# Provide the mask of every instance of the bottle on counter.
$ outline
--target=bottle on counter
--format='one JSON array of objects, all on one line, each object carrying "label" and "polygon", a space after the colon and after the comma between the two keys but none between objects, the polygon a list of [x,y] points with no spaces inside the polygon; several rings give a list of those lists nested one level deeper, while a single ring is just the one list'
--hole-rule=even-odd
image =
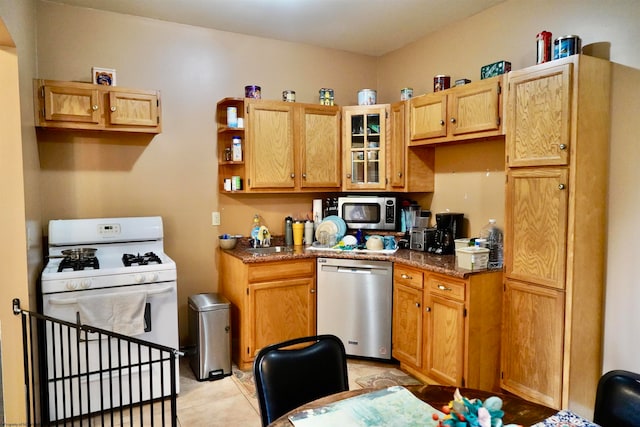
[{"label": "bottle on counter", "polygon": [[293,221],[292,217],[289,216],[285,218],[285,245],[288,246],[292,246],[293,244],[293,231],[292,227]]},{"label": "bottle on counter", "polygon": [[489,222],[481,229],[480,238],[485,240],[485,246],[489,251],[489,255],[488,268],[502,268],[503,264],[503,232],[497,227],[495,219],[489,219]]},{"label": "bottle on counter", "polygon": [[309,220],[308,219],[305,223],[304,234],[304,241],[305,245],[311,245],[313,244],[314,232],[314,225],[313,221]]},{"label": "bottle on counter", "polygon": [[262,225],[259,214],[256,213],[253,218],[250,230],[250,237],[256,241],[258,240],[259,232],[260,228]]}]

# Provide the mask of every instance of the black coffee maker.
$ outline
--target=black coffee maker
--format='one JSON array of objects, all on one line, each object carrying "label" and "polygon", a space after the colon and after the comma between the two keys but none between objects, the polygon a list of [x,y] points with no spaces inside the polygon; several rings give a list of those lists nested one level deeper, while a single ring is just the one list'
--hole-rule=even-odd
[{"label": "black coffee maker", "polygon": [[450,255],[455,253],[455,244],[454,240],[462,237],[462,229],[464,214],[460,213],[448,213],[436,213],[436,229],[434,239],[434,241],[429,244],[428,252],[443,255]]}]

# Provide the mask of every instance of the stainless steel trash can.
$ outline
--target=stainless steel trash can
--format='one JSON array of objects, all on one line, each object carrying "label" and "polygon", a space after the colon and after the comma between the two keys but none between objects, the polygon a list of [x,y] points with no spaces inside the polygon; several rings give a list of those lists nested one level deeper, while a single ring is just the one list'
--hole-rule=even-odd
[{"label": "stainless steel trash can", "polygon": [[189,342],[195,349],[190,356],[190,365],[195,375],[198,380],[215,380],[231,374],[231,340],[230,317],[230,302],[221,295],[213,293],[194,294],[188,298],[189,314]]}]

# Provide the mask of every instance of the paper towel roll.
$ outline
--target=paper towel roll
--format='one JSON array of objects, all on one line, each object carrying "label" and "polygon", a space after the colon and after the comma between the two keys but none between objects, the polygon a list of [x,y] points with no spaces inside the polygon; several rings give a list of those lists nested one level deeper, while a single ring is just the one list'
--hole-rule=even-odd
[{"label": "paper towel roll", "polygon": [[313,202],[312,208],[313,216],[313,220],[315,224],[315,226],[319,225],[322,220],[323,216],[323,210],[322,199],[314,199]]}]

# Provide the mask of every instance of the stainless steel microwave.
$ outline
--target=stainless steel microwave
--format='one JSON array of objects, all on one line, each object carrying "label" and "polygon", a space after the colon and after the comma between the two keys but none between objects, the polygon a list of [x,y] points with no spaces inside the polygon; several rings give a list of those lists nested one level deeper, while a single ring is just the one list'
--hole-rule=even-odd
[{"label": "stainless steel microwave", "polygon": [[347,196],[338,198],[338,216],[342,218],[350,229],[396,230],[397,206],[396,197],[362,196]]}]

